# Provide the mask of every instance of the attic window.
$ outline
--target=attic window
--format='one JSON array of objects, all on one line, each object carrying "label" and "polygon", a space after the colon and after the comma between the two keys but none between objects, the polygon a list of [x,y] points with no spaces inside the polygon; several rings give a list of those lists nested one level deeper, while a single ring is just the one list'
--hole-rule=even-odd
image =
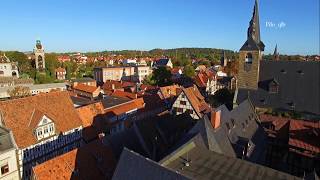
[{"label": "attic window", "polygon": [[278,93],[279,89],[279,84],[274,80],[275,81],[271,81],[269,85],[269,93]]}]

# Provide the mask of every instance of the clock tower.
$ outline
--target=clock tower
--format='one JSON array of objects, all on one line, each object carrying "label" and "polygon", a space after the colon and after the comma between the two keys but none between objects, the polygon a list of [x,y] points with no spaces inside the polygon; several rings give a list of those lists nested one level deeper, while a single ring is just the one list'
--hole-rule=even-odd
[{"label": "clock tower", "polygon": [[265,44],[261,41],[260,36],[259,12],[258,7],[258,0],[256,0],[255,3],[252,19],[251,19],[247,33],[247,40],[241,48],[239,53],[238,82],[238,88],[251,89],[255,90],[258,89],[259,74],[260,62],[262,59]]},{"label": "clock tower", "polygon": [[40,40],[37,40],[36,43],[36,45],[34,49],[35,61],[36,69],[40,71],[44,71],[45,69],[45,54],[44,49],[42,45]]}]

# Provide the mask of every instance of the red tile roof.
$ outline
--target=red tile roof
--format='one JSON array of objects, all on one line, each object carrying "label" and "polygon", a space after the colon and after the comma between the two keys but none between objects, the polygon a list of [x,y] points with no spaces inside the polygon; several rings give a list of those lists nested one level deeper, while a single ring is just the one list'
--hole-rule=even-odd
[{"label": "red tile roof", "polygon": [[122,97],[131,99],[135,99],[139,96],[137,94],[133,93],[126,92],[118,90],[116,90],[110,94],[112,95],[110,96]]},{"label": "red tile roof", "polygon": [[313,122],[313,121],[294,120],[290,120],[290,128],[289,145],[292,146],[300,148],[317,153],[320,153],[320,121]]},{"label": "red tile roof", "polygon": [[106,109],[105,112],[106,114],[111,113],[118,116],[125,113],[135,109],[139,109],[144,108],[144,102],[142,98],[138,98],[140,99],[136,99],[127,103],[122,104],[111,108],[110,109]]},{"label": "red tile roof", "polygon": [[103,179],[111,179],[114,170],[116,165],[115,157],[110,147],[102,144],[100,140],[97,140],[77,149],[69,152],[50,160],[38,165],[33,168],[34,175],[37,180],[60,179],[73,179],[77,180],[84,179],[96,179],[94,180]]},{"label": "red tile roof", "polygon": [[186,96],[192,106],[196,112],[200,117],[202,117],[201,113],[207,113],[211,111],[211,109],[209,105],[205,102],[204,98],[201,94],[196,86],[192,86],[194,87],[184,88],[182,90]]},{"label": "red tile roof", "polygon": [[[0,111],[3,117],[2,119],[4,126],[12,130],[14,138],[19,148],[24,148],[29,146],[38,142],[34,134],[34,127],[40,117],[44,114],[54,122],[57,134],[60,132],[66,132],[70,130],[82,126],[81,120],[77,113],[69,96],[68,92],[64,91],[58,92],[52,92],[45,94],[18,99],[0,102]],[[37,118],[33,117],[34,114]]]},{"label": "red tile roof", "polygon": [[[315,121],[299,120],[288,118],[269,115],[260,115],[260,118],[261,122],[270,122],[274,125],[275,129],[275,130],[279,130],[287,124],[289,123],[289,127],[287,133],[289,137],[289,139],[288,143],[290,146],[309,151],[317,153],[320,153],[320,123],[319,121],[313,122]],[[307,152],[303,152],[304,155],[309,155],[311,154]],[[277,138],[279,138],[278,135]]]},{"label": "red tile roof", "polygon": [[73,89],[89,93],[93,93],[100,90],[100,88],[95,86],[91,86],[84,84],[79,84],[75,86],[74,85]]},{"label": "red tile roof", "polygon": [[180,86],[176,85],[172,85],[170,86],[160,87],[160,91],[161,95],[165,98],[163,99],[167,99],[178,95],[181,91],[181,90]]},{"label": "red tile roof", "polygon": [[195,82],[198,87],[206,87],[207,85],[208,79],[211,80],[213,80],[215,78],[214,73],[213,73],[210,71],[207,71],[203,72],[199,72],[194,78]]}]

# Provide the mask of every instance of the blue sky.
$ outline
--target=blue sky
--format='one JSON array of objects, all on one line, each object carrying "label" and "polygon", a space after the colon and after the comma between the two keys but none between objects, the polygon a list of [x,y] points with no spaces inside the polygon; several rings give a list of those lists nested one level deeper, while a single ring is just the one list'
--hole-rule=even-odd
[{"label": "blue sky", "polygon": [[[48,52],[54,52],[115,50],[126,49],[148,50],[156,48],[200,47],[219,48],[229,49],[238,51],[246,39],[246,33],[249,21],[252,15],[254,0],[119,0],[34,0],[30,1],[20,0],[9,0],[1,2],[0,20],[1,24],[0,35],[0,50],[11,50],[28,51],[32,50],[36,39],[40,39]],[[280,52],[284,54],[320,54],[319,45],[319,0],[260,0],[260,19],[262,39],[266,45],[265,53],[271,53],[277,43]],[[266,27],[266,22],[273,22],[276,27]],[[276,28],[281,22],[285,23],[284,27]]]}]

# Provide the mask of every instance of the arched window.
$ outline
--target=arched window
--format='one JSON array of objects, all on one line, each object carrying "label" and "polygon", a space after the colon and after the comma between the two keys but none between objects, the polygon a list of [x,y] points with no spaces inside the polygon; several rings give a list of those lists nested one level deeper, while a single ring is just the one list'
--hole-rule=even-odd
[{"label": "arched window", "polygon": [[40,54],[38,57],[38,65],[39,69],[42,69],[43,67],[43,58]]},{"label": "arched window", "polygon": [[250,64],[252,64],[252,58],[253,60],[252,55],[251,53],[247,53],[246,57],[245,58],[245,63]]}]

